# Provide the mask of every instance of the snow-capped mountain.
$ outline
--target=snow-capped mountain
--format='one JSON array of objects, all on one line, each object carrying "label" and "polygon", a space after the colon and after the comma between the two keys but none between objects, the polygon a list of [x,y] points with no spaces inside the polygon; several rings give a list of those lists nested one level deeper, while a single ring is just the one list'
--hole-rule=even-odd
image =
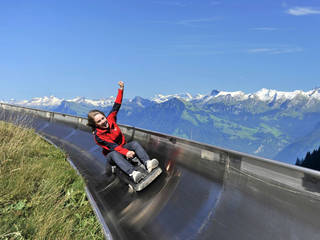
[{"label": "snow-capped mountain", "polygon": [[15,101],[17,100],[12,99],[8,101],[3,101],[3,102],[11,104],[19,105],[29,107],[38,107],[45,106],[43,107],[53,106],[57,106],[61,104],[63,100],[64,99],[60,99],[54,96],[49,96],[51,97],[44,96],[46,97],[36,97],[29,100]]},{"label": "snow-capped mountain", "polygon": [[320,101],[320,88],[316,88],[312,90],[305,92],[301,90],[296,90],[292,92],[286,92],[263,88],[255,93],[251,93],[247,94],[241,91],[236,91],[232,92],[224,91],[213,90],[210,94],[204,95],[206,94],[198,94],[194,96],[189,93],[178,94],[168,95],[163,95],[159,94],[152,98],[151,100],[158,103],[162,103],[167,101],[173,98],[177,98],[188,102],[193,101],[201,101],[205,103],[211,100],[219,100],[232,99],[238,101],[246,101],[250,99],[268,103],[278,101],[276,102],[282,103],[286,101],[296,99],[297,101],[302,99],[306,99],[312,101]]},{"label": "snow-capped mountain", "polygon": [[182,99],[180,100],[189,101],[201,99],[206,96],[204,95],[199,94],[195,96],[194,96],[189,93],[181,93],[183,94],[179,94],[165,95],[159,94],[150,99],[157,103],[162,103],[167,101],[173,98]]},{"label": "snow-capped mountain", "polygon": [[111,96],[111,97],[104,99],[94,100],[88,99],[84,97],[77,97],[73,99],[67,100],[66,101],[75,103],[91,105],[96,106],[103,107],[105,107],[109,106],[113,104],[115,100],[115,97]]},{"label": "snow-capped mountain", "polygon": [[274,99],[279,100],[291,100],[298,97],[303,97],[307,98],[320,100],[320,88],[317,88],[310,91],[306,92],[299,90],[298,90],[291,92],[287,92],[272,90],[263,88],[261,90],[254,94],[259,100],[264,101],[273,101]]},{"label": "snow-capped mountain", "polygon": [[109,106],[113,104],[116,98],[112,96],[108,98],[104,99],[94,100],[83,97],[77,97],[72,99],[66,100],[62,98],[58,98],[54,96],[50,96],[50,97],[45,96],[43,97],[36,97],[29,100],[26,100],[18,101],[14,99],[10,99],[9,101],[2,100],[1,102],[28,107],[40,107],[51,108],[56,107],[60,105],[65,101],[71,103],[83,104],[95,106],[100,107],[105,107]]},{"label": "snow-capped mountain", "polygon": [[[189,93],[175,94],[167,95],[159,94],[148,100],[157,103],[163,103],[174,98],[189,102],[195,102],[203,104],[213,101],[215,102],[228,100],[232,100],[234,102],[241,102],[251,100],[259,101],[267,103],[276,102],[280,104],[290,100],[291,105],[299,104],[303,101],[306,104],[314,104],[320,102],[320,87],[306,92],[301,90],[297,90],[292,92],[285,92],[264,88],[254,93],[249,93],[247,94],[241,91],[237,91],[231,92],[214,90],[209,94],[201,94],[193,95]],[[50,107],[59,106],[64,101],[72,103],[84,104],[99,107],[107,107],[112,105],[115,99],[114,95],[108,98],[98,99],[89,99],[85,97],[78,97],[67,100],[58,98],[54,96],[46,97],[37,97],[29,100],[17,101],[13,99],[8,101],[2,101],[10,104],[14,104],[29,107]],[[128,102],[134,102],[136,99],[129,99]],[[144,98],[138,97],[139,100]]]}]

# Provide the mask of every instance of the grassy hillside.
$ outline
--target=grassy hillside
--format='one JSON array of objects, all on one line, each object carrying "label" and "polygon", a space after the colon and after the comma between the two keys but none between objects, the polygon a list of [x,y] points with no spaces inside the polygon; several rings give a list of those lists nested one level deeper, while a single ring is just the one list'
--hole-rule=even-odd
[{"label": "grassy hillside", "polygon": [[6,123],[0,121],[0,235],[0,239],[102,239],[104,238],[99,224],[87,199],[84,190],[84,183],[67,161],[63,153],[37,136],[32,130],[19,127]]}]

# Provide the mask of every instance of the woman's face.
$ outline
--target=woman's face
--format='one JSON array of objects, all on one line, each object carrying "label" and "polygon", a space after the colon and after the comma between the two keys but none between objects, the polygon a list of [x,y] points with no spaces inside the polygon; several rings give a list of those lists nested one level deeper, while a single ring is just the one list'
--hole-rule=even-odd
[{"label": "woman's face", "polygon": [[97,127],[102,129],[106,129],[108,128],[108,124],[107,120],[105,116],[99,113],[98,114],[94,116],[94,120],[96,124]]}]

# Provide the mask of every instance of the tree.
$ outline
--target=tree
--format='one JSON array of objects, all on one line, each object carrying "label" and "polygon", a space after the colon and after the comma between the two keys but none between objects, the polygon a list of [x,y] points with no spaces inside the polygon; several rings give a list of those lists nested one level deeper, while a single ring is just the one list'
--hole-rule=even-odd
[{"label": "tree", "polygon": [[320,171],[320,146],[318,149],[313,151],[312,153],[308,152],[307,153],[304,159],[301,159],[297,158],[296,163],[296,165],[312,169]]}]

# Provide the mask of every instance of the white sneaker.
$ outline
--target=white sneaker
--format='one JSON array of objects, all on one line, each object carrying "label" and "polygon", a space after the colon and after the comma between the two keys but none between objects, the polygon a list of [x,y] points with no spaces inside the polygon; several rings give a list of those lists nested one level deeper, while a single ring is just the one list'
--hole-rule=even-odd
[{"label": "white sneaker", "polygon": [[134,170],[129,176],[132,178],[135,183],[137,183],[143,178],[143,174],[141,172],[137,171]]},{"label": "white sneaker", "polygon": [[149,173],[155,168],[159,165],[159,163],[157,159],[153,159],[151,160],[147,160],[146,162],[146,166],[147,170]]}]

